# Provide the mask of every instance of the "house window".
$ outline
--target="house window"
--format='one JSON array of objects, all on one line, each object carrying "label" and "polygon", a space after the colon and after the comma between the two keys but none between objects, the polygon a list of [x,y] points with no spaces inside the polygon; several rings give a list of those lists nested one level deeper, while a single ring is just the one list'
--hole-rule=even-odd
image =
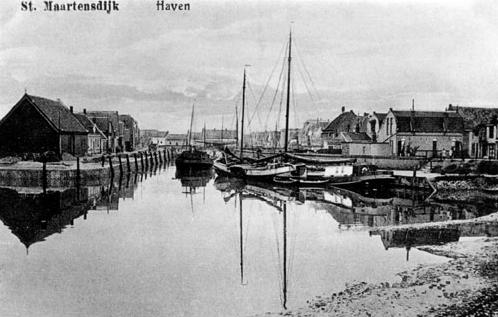
[{"label": "house window", "polygon": [[388,127],[389,125],[389,119],[387,119],[386,122],[386,135],[389,135]]},{"label": "house window", "polygon": [[494,131],[495,127],[494,126],[490,126],[489,129],[489,138],[492,138],[490,139],[494,138]]}]

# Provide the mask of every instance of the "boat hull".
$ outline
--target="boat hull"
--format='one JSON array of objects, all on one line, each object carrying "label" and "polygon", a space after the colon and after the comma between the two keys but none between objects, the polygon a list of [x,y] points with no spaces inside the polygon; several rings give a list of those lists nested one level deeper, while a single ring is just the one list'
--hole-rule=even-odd
[{"label": "boat hull", "polygon": [[286,165],[274,167],[254,167],[250,165],[244,165],[234,165],[229,167],[229,171],[233,176],[247,179],[258,180],[263,180],[272,182],[275,176],[279,175],[293,172],[295,170],[295,166],[291,165]]}]

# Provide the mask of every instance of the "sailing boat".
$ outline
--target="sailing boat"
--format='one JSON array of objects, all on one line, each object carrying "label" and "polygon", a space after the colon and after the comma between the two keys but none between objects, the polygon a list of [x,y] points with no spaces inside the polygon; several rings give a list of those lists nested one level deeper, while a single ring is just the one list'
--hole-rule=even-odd
[{"label": "sailing boat", "polygon": [[[238,158],[231,155],[234,159],[238,159],[239,163],[229,162],[226,151],[223,158],[218,161],[215,165],[216,170],[223,174],[227,174],[238,177],[249,179],[272,181],[274,177],[278,175],[292,172],[296,170],[295,165],[282,161],[283,155],[279,154],[250,162],[247,158],[245,162],[243,157],[244,139],[244,124],[245,102],[246,74],[246,70],[244,69],[243,85],[242,104],[241,130],[240,145],[240,157]],[[286,121],[285,131],[284,152],[287,152],[288,148],[289,124],[290,91],[291,87],[291,60],[292,34],[290,31],[289,36],[288,63],[287,68],[287,93],[285,123]]]},{"label": "sailing boat", "polygon": [[188,134],[187,145],[188,149],[180,154],[175,161],[176,167],[179,169],[208,169],[212,167],[213,161],[209,155],[204,151],[199,150],[195,148],[192,144],[192,129],[194,117],[194,106],[193,104],[190,125],[190,129]]}]

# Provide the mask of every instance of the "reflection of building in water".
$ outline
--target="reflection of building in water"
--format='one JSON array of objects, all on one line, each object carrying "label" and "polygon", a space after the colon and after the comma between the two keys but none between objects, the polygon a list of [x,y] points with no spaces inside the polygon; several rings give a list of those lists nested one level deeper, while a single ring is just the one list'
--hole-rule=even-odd
[{"label": "reflection of building in water", "polygon": [[370,235],[380,235],[381,240],[386,250],[390,248],[406,248],[408,261],[410,247],[437,245],[445,244],[451,242],[457,242],[460,237],[475,236],[498,236],[498,224],[495,222],[461,222],[459,223],[450,223],[443,227],[429,228],[396,228],[381,230],[374,230],[370,231]]},{"label": "reflection of building in water", "polygon": [[406,256],[407,262],[409,259],[409,252],[412,247],[431,245],[439,245],[451,242],[458,242],[460,235],[460,231],[455,228],[420,228],[416,229],[405,229],[385,230],[378,232],[371,232],[371,234],[380,234],[382,243],[387,251],[390,248],[406,248],[407,251]]},{"label": "reflection of building in water", "polygon": [[83,215],[91,208],[95,201],[92,196],[95,190],[94,188],[82,188],[78,191],[75,189],[70,189],[60,192],[52,192],[32,194],[19,194],[15,190],[7,189],[0,189],[0,218],[5,225],[9,227],[12,232],[27,248],[34,243],[45,240],[45,238],[55,233],[61,233],[64,228],[69,225],[73,225],[73,220]]},{"label": "reflection of building in water", "polygon": [[453,203],[449,202],[443,203],[430,201],[426,201],[424,196],[419,192],[412,192],[406,189],[391,189],[383,192],[382,197],[378,198],[369,193],[369,196],[364,196],[366,193],[358,193],[342,189],[326,189],[323,198],[319,196],[314,198],[315,208],[326,209],[338,223],[342,227],[359,226],[378,227],[382,226],[421,223],[462,219],[471,219],[493,211],[492,204],[485,202],[474,201],[463,203]]},{"label": "reflection of building in water", "polygon": [[406,248],[424,245],[437,245],[459,241],[460,233],[458,229],[448,228],[422,228],[420,229],[390,230],[380,231],[381,240],[386,250],[390,248]]},{"label": "reflection of building in water", "polygon": [[379,227],[383,226],[420,223],[474,218],[491,212],[497,208],[497,203],[488,201],[450,202],[443,202],[425,201],[429,194],[423,191],[392,188],[384,189],[372,188],[358,192],[336,188],[302,188],[298,189],[280,188],[276,186],[266,186],[259,184],[236,184],[233,180],[222,178],[217,178],[214,183],[217,189],[228,194],[241,190],[245,193],[266,201],[272,205],[277,206],[271,200],[289,201],[299,203],[307,202],[312,208],[325,210],[339,223],[340,228],[356,226]]},{"label": "reflection of building in water", "polygon": [[42,190],[30,188],[23,189],[19,188],[19,192],[13,189],[0,188],[0,219],[27,248],[34,243],[43,241],[49,236],[55,233],[61,233],[68,225],[73,225],[74,219],[82,216],[86,219],[88,210],[117,210],[119,205],[119,198],[133,198],[133,193],[136,188],[136,179],[132,178],[128,183],[123,182],[120,189],[119,183],[114,183],[108,187],[100,186],[72,188],[61,191],[49,191],[44,194]]}]

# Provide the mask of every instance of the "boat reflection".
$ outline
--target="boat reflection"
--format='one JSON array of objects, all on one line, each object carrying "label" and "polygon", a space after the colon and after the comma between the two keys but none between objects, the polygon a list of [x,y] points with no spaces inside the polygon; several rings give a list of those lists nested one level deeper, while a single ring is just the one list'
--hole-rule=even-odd
[{"label": "boat reflection", "polygon": [[196,193],[198,188],[202,188],[204,189],[209,182],[214,176],[214,171],[211,169],[198,170],[194,169],[176,169],[175,178],[180,180],[181,185],[184,189],[183,193],[188,194],[192,194]]},{"label": "boat reflection", "polygon": [[488,202],[478,203],[474,202],[460,203],[442,202],[426,200],[430,193],[422,191],[411,191],[404,188],[371,188],[367,190],[355,191],[335,187],[327,188],[296,188],[280,187],[276,185],[246,181],[234,178],[216,177],[214,184],[216,189],[223,193],[223,197],[226,201],[236,194],[240,192],[248,198],[261,200],[281,211],[280,202],[284,201],[296,204],[307,204],[313,209],[326,211],[336,220],[340,229],[363,227],[371,228],[386,226],[474,218],[493,211],[493,205]]},{"label": "boat reflection", "polygon": [[[445,244],[458,241],[461,236],[498,236],[498,225],[490,223],[483,224],[475,223],[458,225],[441,228],[428,228],[396,229],[396,226],[402,225],[461,219],[471,219],[493,211],[496,204],[484,201],[471,201],[464,203],[456,203],[433,201],[427,200],[429,193],[396,188],[378,190],[371,188],[366,191],[358,192],[337,188],[293,188],[281,187],[265,183],[259,183],[224,177],[218,177],[215,181],[215,187],[224,194],[225,202],[238,195],[241,199],[239,204],[242,208],[242,199],[253,199],[261,201],[272,207],[283,215],[284,239],[284,253],[283,266],[286,267],[286,220],[288,204],[307,204],[316,210],[324,210],[336,220],[340,230],[346,230],[359,227],[370,228],[370,235],[379,235],[386,250],[390,248],[406,248],[408,261],[411,247]],[[376,231],[376,227],[394,226],[394,229]],[[284,289],[284,299],[286,299],[286,289]],[[242,222],[242,209],[239,217]],[[240,229],[242,242],[242,223]],[[243,258],[241,245],[241,263]],[[284,278],[288,275],[283,271]],[[282,285],[287,285],[285,279]]]}]

